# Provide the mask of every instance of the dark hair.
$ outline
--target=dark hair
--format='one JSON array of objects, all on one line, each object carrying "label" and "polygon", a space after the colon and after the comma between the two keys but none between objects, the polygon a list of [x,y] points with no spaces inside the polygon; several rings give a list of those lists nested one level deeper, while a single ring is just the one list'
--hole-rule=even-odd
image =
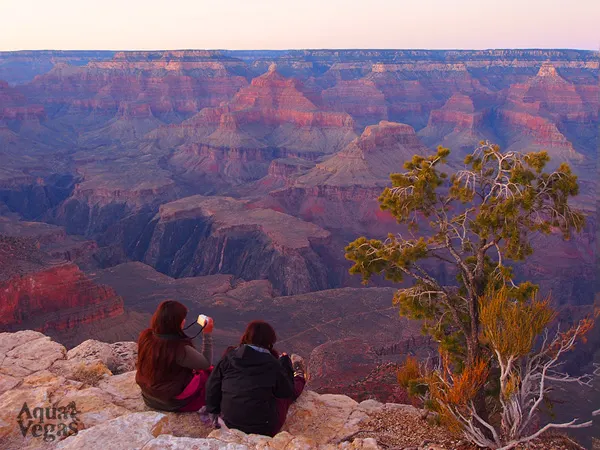
[{"label": "dark hair", "polygon": [[257,320],[249,323],[241,339],[240,344],[248,344],[257,346],[272,350],[277,338],[275,331],[271,325],[264,321]]},{"label": "dark hair", "polygon": [[187,345],[193,346],[191,339],[183,332],[181,325],[187,314],[187,308],[179,302],[172,300],[167,300],[160,304],[152,317],[150,327],[141,333],[138,342],[138,361],[137,366],[138,376],[149,384],[169,380],[177,369],[175,361]]}]

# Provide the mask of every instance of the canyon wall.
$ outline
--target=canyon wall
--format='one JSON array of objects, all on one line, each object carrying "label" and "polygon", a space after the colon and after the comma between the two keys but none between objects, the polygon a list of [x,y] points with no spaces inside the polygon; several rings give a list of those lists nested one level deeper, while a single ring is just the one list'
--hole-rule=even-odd
[{"label": "canyon wall", "polygon": [[[141,299],[119,311],[119,297],[101,279],[100,270],[113,270],[132,277],[128,260],[156,268],[140,278],[171,276],[192,284],[197,277],[231,277],[231,287],[243,282],[247,294],[304,294],[330,288],[343,288],[361,282],[348,276],[342,248],[361,234],[383,237],[389,232],[405,232],[388,213],[379,210],[377,198],[389,181],[389,174],[403,170],[403,164],[415,154],[426,155],[440,145],[451,148],[449,163],[456,168],[480,140],[489,140],[513,151],[547,150],[554,165],[567,161],[579,177],[580,193],[575,202],[589,218],[584,232],[567,242],[554,235],[536,240],[534,257],[517,269],[519,277],[529,277],[554,293],[558,304],[591,304],[595,287],[598,118],[600,99],[598,53],[564,50],[413,51],[399,50],[297,50],[289,51],[26,52],[0,52],[0,218],[21,223],[18,227],[0,224],[6,242],[3,284],[11,280],[11,304],[23,310],[10,317],[54,317],[53,301],[39,298],[30,304],[37,313],[28,312],[29,285],[21,278],[48,280],[48,298],[71,298],[62,307],[71,312],[80,329],[113,337],[129,322],[137,326],[146,321],[148,311],[137,311]],[[218,299],[233,308],[240,308],[246,301],[232,295]],[[32,232],[31,220],[53,224],[61,228]],[[68,286],[57,286],[53,277],[64,264]],[[69,326],[57,319],[56,328]],[[168,288],[159,295],[175,295]],[[343,339],[340,329],[332,337]],[[15,251],[25,255],[14,260]]]}]

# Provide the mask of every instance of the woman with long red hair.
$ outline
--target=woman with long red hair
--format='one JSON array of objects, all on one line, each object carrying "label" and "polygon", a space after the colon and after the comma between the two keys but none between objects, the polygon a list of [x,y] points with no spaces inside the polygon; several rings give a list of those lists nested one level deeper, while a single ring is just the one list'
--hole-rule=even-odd
[{"label": "woman with long red hair", "polygon": [[184,332],[185,320],[188,310],[183,304],[173,300],[169,300],[161,303],[152,317],[150,327],[141,333],[138,342],[138,355],[136,381],[141,388],[144,401],[150,408],[166,411],[198,411],[205,403],[205,385],[210,373],[212,356],[212,336],[213,322],[209,317],[202,331],[203,341],[201,353],[196,350],[192,341]]}]

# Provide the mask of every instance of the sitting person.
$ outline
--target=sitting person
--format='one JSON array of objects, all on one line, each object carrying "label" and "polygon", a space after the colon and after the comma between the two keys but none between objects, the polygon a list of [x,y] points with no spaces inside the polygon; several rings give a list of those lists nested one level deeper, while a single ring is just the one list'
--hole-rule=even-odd
[{"label": "sitting person", "polygon": [[206,412],[215,415],[222,414],[223,420],[227,427],[238,429],[248,434],[252,433],[273,436],[279,432],[284,424],[289,407],[302,392],[305,384],[305,377],[302,359],[293,354],[292,360],[284,353],[280,357],[273,347],[276,341],[275,331],[268,323],[261,321],[253,321],[247,327],[238,347],[230,347],[210,375],[206,388]]},{"label": "sitting person", "polygon": [[138,355],[136,381],[140,387],[145,404],[151,408],[166,411],[197,411],[204,406],[206,382],[210,373],[212,356],[212,336],[213,322],[209,317],[202,333],[203,337],[202,352],[196,350],[192,341],[183,331],[187,309],[184,305],[176,301],[169,300],[161,303],[151,319],[151,326],[140,334],[138,342]]}]

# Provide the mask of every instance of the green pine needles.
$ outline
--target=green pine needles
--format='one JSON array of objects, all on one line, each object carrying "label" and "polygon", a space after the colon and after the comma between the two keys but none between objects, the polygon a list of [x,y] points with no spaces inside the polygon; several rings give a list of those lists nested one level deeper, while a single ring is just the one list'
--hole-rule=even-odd
[{"label": "green pine needles", "polygon": [[[559,232],[567,239],[584,226],[584,215],[569,205],[569,200],[578,194],[578,183],[568,164],[561,164],[556,171],[545,171],[549,158],[546,152],[521,153],[512,151],[504,152],[496,145],[482,141],[474,152],[465,158],[463,168],[454,169],[446,163],[451,150],[439,146],[435,154],[425,157],[416,155],[404,165],[405,172],[391,174],[392,187],[386,187],[379,199],[381,209],[388,211],[406,228],[406,235],[390,235],[384,240],[359,238],[346,247],[346,258],[354,262],[349,272],[362,275],[365,284],[374,274],[382,274],[388,279],[398,283],[410,278],[414,283],[412,287],[400,289],[393,298],[402,316],[423,321],[425,331],[439,341],[444,350],[452,355],[455,362],[474,362],[481,356],[483,347],[480,341],[479,300],[489,289],[507,288],[514,298],[529,298],[538,288],[530,282],[515,284],[509,261],[522,261],[533,252],[532,240],[533,234]],[[456,277],[457,283],[445,285],[438,281],[435,269],[444,263]]]}]

